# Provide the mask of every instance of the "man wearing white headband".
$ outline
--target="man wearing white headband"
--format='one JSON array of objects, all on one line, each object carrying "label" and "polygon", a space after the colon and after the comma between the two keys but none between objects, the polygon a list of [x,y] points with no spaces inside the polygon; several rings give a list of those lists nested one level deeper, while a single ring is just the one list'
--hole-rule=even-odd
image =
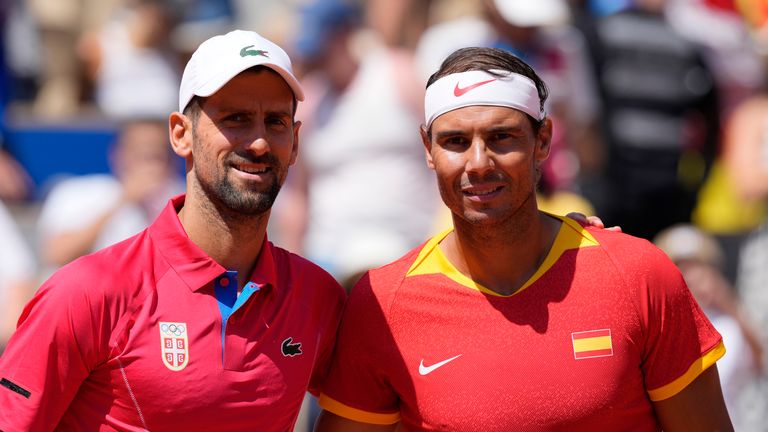
[{"label": "man wearing white headband", "polygon": [[698,307],[673,263],[659,250],[646,241],[617,232],[583,227],[572,219],[538,211],[535,193],[540,164],[547,158],[552,134],[551,120],[541,111],[548,91],[533,69],[506,51],[489,48],[467,48],[452,53],[428,82],[425,103],[425,124],[421,131],[428,166],[435,171],[441,195],[452,214],[454,227],[434,237],[395,262],[367,273],[352,291],[345,311],[329,376],[319,402],[324,409],[317,428],[321,431],[371,431],[404,430],[479,431],[544,430],[582,431],[611,430],[673,431],[733,430],[721,393],[715,362],[725,353],[722,339]]},{"label": "man wearing white headband", "polygon": [[292,431],[307,389],[317,394],[327,368],[345,295],[341,287],[324,270],[268,242],[266,232],[270,208],[297,154],[300,123],[293,120],[297,102],[304,99],[302,88],[293,74],[289,58],[280,47],[253,32],[235,31],[206,40],[193,54],[183,74],[179,95],[179,110],[168,117],[172,149],[186,161],[187,194],[173,198],[151,226],[139,235],[68,264],[47,281],[26,308],[0,362],[0,431],[188,430],[215,431]]}]

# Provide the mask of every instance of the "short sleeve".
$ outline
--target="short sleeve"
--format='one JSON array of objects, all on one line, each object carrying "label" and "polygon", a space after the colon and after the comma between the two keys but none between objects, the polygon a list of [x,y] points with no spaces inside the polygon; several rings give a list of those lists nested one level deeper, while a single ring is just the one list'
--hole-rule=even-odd
[{"label": "short sleeve", "polygon": [[74,271],[64,271],[53,275],[25,307],[19,320],[17,330],[11,338],[0,360],[0,377],[3,381],[0,390],[0,430],[44,431],[55,428],[84,380],[102,356],[100,344],[101,336],[104,332],[98,320],[102,308],[100,299],[94,299],[87,290],[78,287],[79,282],[75,276],[82,273]]},{"label": "short sleeve", "polygon": [[373,293],[370,281],[370,274],[366,274],[352,290],[341,321],[337,343],[329,374],[319,401],[321,407],[337,415],[360,422],[376,424],[393,424],[400,420],[398,396],[381,369],[382,360],[397,354],[390,351],[397,348],[394,343],[386,343],[392,339],[385,315],[385,308]]},{"label": "short sleeve", "polygon": [[634,275],[641,282],[640,301],[641,319],[646,330],[646,335],[641,368],[644,374],[646,386],[651,400],[656,401],[666,399],[678,393],[725,354],[722,338],[705,315],[686,285],[678,269],[663,252],[655,248],[649,248],[648,253],[643,253],[642,258],[647,264],[645,272]]}]

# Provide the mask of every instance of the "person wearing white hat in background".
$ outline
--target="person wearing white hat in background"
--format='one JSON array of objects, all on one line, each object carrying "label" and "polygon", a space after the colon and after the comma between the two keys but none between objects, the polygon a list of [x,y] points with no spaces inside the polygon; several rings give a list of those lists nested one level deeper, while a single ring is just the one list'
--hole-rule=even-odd
[{"label": "person wearing white hat in background", "polygon": [[186,66],[179,91],[179,111],[168,116],[172,149],[186,162],[186,194],[174,197],[150,227],[132,238],[77,260],[57,271],[28,303],[0,361],[0,430],[148,430],[285,431],[293,428],[306,390],[317,393],[333,346],[345,292],[331,276],[315,265],[274,245],[265,237],[270,209],[297,154],[300,123],[294,120],[295,109],[305,95],[292,72],[290,59],[280,47],[253,32],[235,31],[203,41]]}]

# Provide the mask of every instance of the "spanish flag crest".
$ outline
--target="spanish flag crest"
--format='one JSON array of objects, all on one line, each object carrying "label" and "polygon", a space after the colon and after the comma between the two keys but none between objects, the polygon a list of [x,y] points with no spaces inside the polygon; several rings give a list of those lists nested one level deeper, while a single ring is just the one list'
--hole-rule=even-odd
[{"label": "spanish flag crest", "polygon": [[610,328],[595,330],[577,332],[571,333],[574,355],[576,360],[582,359],[613,356],[613,348]]}]

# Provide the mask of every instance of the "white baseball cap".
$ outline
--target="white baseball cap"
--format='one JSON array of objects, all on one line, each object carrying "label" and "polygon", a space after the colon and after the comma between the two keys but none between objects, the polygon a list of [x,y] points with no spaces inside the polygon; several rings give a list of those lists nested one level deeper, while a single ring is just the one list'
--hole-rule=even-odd
[{"label": "white baseball cap", "polygon": [[194,96],[206,97],[212,95],[238,74],[251,67],[260,65],[270,68],[279,74],[289,85],[298,101],[304,101],[304,93],[299,82],[293,73],[290,59],[285,51],[277,45],[255,32],[240,30],[235,30],[226,34],[214,36],[200,44],[189,60],[183,73],[179,93],[179,112],[183,111]]},{"label": "white baseball cap", "polygon": [[570,16],[568,6],[564,0],[494,0],[494,4],[497,10],[504,20],[513,25],[521,27],[534,27],[564,24],[569,20]]}]

